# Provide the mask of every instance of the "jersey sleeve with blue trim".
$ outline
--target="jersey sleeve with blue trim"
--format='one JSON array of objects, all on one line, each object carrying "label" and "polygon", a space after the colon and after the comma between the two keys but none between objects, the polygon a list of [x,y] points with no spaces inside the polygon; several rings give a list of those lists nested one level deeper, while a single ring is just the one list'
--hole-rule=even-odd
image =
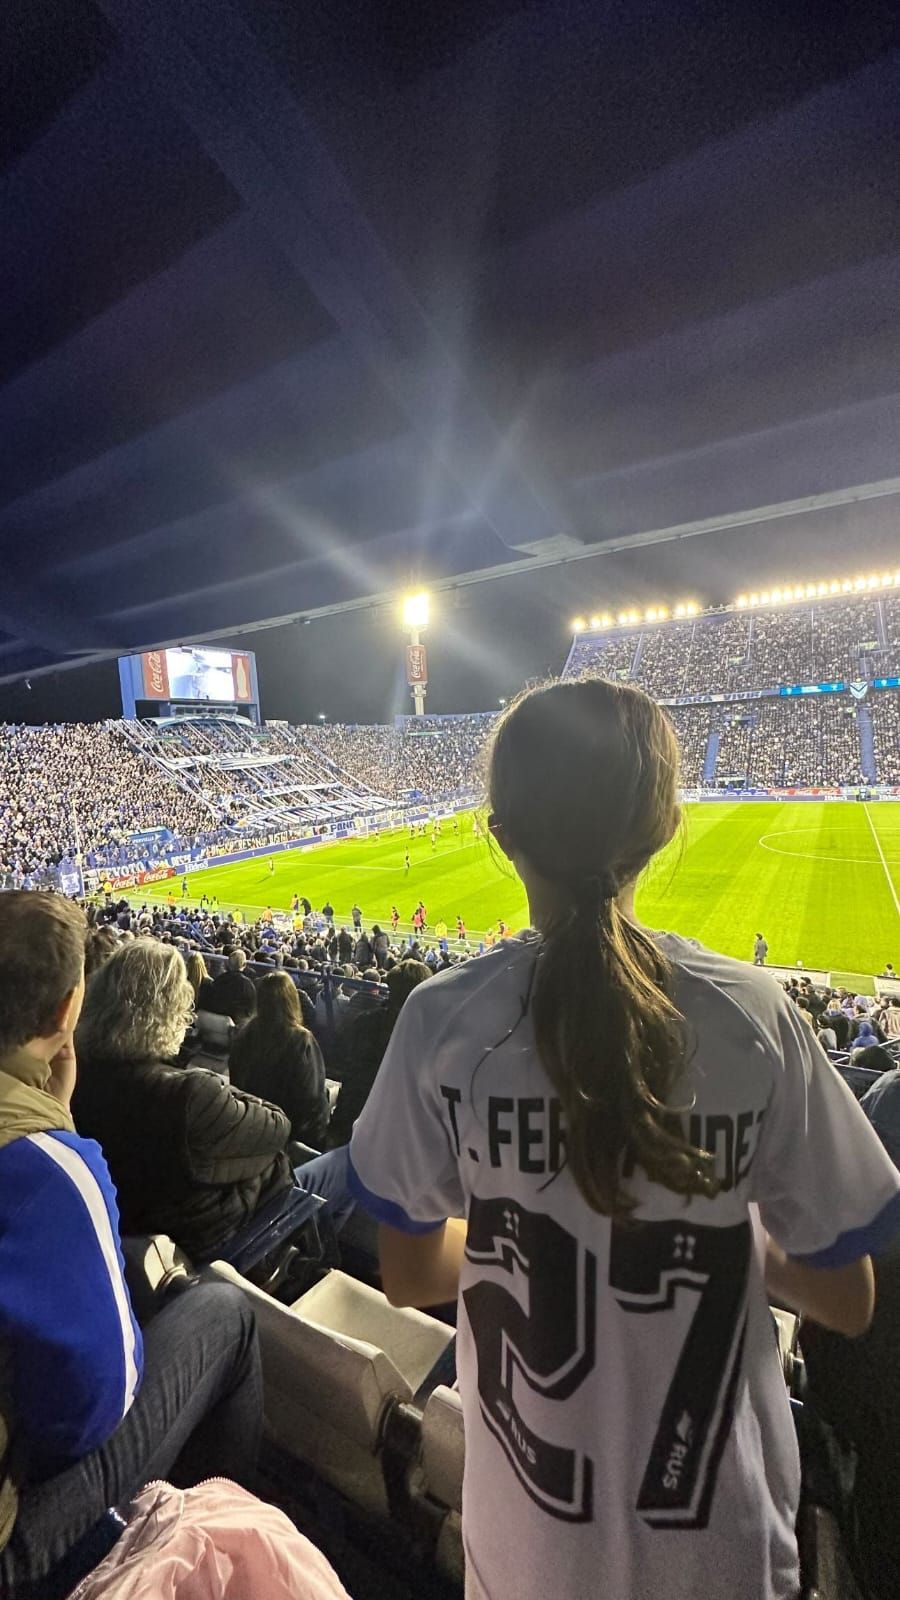
[{"label": "jersey sleeve with blue trim", "polygon": [[409,996],[399,1017],[372,1090],[355,1126],[349,1149],[349,1184],[359,1204],[379,1221],[409,1233],[426,1232],[441,1225],[449,1216],[464,1216],[465,1202],[456,1158],[448,1134],[446,1110],[432,1065],[436,1029],[427,1027],[427,989],[438,980],[431,980]]},{"label": "jersey sleeve with blue trim", "polygon": [[883,1249],[900,1230],[900,1177],[851,1092],[809,1031],[786,1003],[778,1011],[781,1061],[764,1121],[752,1179],[752,1193],[767,1231],[786,1252],[814,1266],[837,1268]]},{"label": "jersey sleeve with blue trim", "polygon": [[130,1306],[118,1236],[118,1215],[113,1184],[98,1144],[67,1133],[43,1133],[17,1139],[0,1153],[0,1308],[4,1341],[11,1358],[15,1423],[30,1473],[41,1477],[87,1454],[108,1439],[130,1409],[139,1385],[143,1358],[141,1335]]}]

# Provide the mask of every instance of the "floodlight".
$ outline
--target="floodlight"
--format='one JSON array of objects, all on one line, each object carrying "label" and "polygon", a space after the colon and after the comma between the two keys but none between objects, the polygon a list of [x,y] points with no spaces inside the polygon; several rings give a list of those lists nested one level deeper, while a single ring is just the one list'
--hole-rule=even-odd
[{"label": "floodlight", "polygon": [[429,596],[426,592],[422,591],[406,596],[403,601],[402,610],[403,626],[412,631],[426,627],[429,621]]},{"label": "floodlight", "polygon": [[736,603],[738,608],[743,609],[747,608],[748,604],[748,597],[745,595],[739,595]]},{"label": "floodlight", "polygon": [[574,619],[572,623],[573,632],[580,632],[585,630],[587,626],[586,620],[584,618],[579,616]]}]

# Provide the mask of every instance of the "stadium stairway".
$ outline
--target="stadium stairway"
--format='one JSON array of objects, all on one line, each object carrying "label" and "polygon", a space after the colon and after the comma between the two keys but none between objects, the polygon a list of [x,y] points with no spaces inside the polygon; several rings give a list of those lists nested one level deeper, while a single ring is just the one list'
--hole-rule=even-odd
[{"label": "stadium stairway", "polygon": [[866,701],[858,701],[856,705],[857,728],[860,748],[860,771],[867,782],[875,782],[877,777],[873,721],[870,708]]},{"label": "stadium stairway", "polygon": [[702,771],[702,779],[705,784],[710,784],[714,782],[716,768],[721,740],[721,731],[714,727],[710,732],[705,753]]}]

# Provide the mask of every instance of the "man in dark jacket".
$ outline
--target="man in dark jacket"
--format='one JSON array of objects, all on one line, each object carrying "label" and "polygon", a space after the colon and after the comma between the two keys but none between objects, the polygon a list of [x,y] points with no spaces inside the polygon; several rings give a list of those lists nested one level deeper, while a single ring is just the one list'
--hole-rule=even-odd
[{"label": "man in dark jacket", "polygon": [[243,949],[236,949],[229,955],[227,968],[214,980],[210,996],[210,1009],[217,1014],[228,1016],[237,1026],[254,1014],[256,1003],[255,989],[251,979],[244,973],[247,958]]}]

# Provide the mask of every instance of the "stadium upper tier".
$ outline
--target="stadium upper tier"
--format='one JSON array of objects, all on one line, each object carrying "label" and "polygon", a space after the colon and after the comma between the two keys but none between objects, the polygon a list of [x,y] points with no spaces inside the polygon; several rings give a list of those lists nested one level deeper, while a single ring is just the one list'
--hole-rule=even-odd
[{"label": "stadium upper tier", "polygon": [[729,693],[777,688],[783,686],[895,676],[900,674],[900,596],[866,594],[754,609],[713,611],[688,619],[586,632],[576,636],[565,671],[570,676],[598,673],[609,678],[637,683],[662,701],[696,693]]}]

